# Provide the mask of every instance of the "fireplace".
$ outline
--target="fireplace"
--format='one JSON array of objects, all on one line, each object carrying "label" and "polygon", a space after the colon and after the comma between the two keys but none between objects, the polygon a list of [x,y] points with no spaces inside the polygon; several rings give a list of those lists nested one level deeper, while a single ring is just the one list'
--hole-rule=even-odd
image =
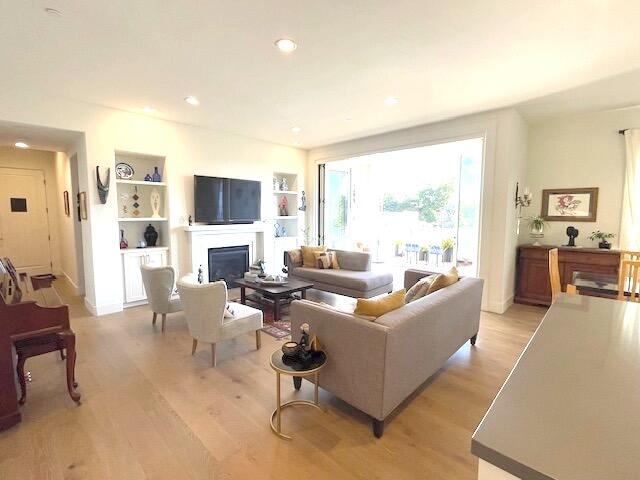
[{"label": "fireplace", "polygon": [[225,280],[228,288],[232,288],[237,287],[235,280],[243,277],[244,273],[249,270],[249,245],[236,246],[213,248],[208,248],[208,263],[209,281]]}]

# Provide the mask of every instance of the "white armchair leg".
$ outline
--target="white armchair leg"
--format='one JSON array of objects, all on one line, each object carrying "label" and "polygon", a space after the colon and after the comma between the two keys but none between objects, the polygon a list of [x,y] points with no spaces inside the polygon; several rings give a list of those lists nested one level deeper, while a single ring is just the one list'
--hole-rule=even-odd
[{"label": "white armchair leg", "polygon": [[194,338],[192,344],[192,355],[194,355],[195,354],[198,342],[198,340]]},{"label": "white armchair leg", "polygon": [[157,317],[157,313],[154,312],[153,314],[152,325],[155,325],[156,323]]},{"label": "white armchair leg", "polygon": [[261,341],[260,330],[256,330],[255,332],[256,340],[256,348],[258,351],[261,347]]},{"label": "white armchair leg", "polygon": [[166,313],[163,313],[162,316],[162,326],[161,330],[164,334],[165,329],[166,317]]}]

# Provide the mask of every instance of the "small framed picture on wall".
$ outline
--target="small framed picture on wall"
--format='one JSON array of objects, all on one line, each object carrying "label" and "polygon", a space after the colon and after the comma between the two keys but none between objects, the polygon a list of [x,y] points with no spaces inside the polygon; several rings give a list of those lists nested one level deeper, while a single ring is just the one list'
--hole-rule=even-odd
[{"label": "small framed picture on wall", "polygon": [[542,207],[541,216],[548,221],[595,222],[597,214],[598,187],[592,187],[590,188],[550,189],[543,190],[542,199]]},{"label": "small framed picture on wall", "polygon": [[69,193],[69,192],[64,190],[63,195],[64,211],[66,216],[69,217],[70,215]]},{"label": "small framed picture on wall", "polygon": [[86,196],[86,192],[83,191],[78,194],[78,208],[79,220],[87,220],[87,213]]}]

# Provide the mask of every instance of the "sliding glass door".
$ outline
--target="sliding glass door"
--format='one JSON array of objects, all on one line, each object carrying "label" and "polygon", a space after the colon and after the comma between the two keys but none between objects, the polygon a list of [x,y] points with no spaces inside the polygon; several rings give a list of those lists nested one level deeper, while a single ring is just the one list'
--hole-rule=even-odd
[{"label": "sliding glass door", "polygon": [[324,164],[321,168],[319,238],[327,247],[371,252],[376,266],[389,269],[399,274],[409,267],[442,270],[454,265],[466,275],[477,274],[483,149],[483,138],[466,140],[362,156]]}]

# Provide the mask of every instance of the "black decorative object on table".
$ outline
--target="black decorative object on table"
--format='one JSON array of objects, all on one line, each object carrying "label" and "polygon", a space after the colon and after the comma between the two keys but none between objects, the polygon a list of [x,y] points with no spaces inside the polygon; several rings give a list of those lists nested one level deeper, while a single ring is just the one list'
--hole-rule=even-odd
[{"label": "black decorative object on table", "polygon": [[203,284],[203,269],[201,264],[198,269],[197,280],[199,284]]},{"label": "black decorative object on table", "polygon": [[188,225],[191,226],[192,226],[192,215],[189,215],[188,218]]},{"label": "black decorative object on table", "polygon": [[96,179],[99,199],[102,204],[106,204],[107,199],[109,191],[110,181],[110,168],[107,168],[106,173],[106,182],[102,182],[99,171],[99,166],[96,166]]},{"label": "black decorative object on table", "polygon": [[579,234],[579,230],[578,230],[572,226],[568,226],[566,230],[566,234],[568,235],[569,239],[567,246],[571,247],[575,247],[575,238],[577,238]]},{"label": "black decorative object on table", "polygon": [[301,336],[299,343],[293,341],[287,342],[282,346],[283,355],[282,358],[283,363],[295,370],[302,371],[312,369],[322,364],[326,361],[326,355],[323,351],[314,349],[318,344],[316,337],[310,338],[309,331],[310,329],[309,324],[305,323],[300,326]]},{"label": "black decorative object on table", "polygon": [[147,245],[149,247],[155,247],[158,237],[158,233],[154,227],[150,224],[149,224],[144,233],[144,237]]}]

